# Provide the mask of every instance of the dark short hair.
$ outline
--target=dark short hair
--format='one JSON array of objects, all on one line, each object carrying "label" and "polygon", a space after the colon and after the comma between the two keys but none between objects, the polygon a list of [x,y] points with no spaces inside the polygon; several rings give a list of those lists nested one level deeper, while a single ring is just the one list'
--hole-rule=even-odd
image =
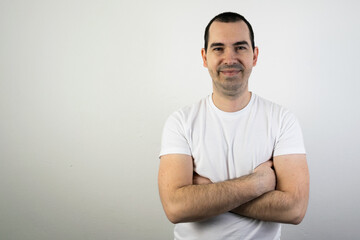
[{"label": "dark short hair", "polygon": [[248,27],[252,47],[253,51],[255,47],[254,37],[254,33],[251,24],[241,15],[237,13],[231,12],[226,12],[219,14],[212,19],[211,20],[208,24],[205,30],[204,39],[205,43],[204,44],[205,51],[207,51],[208,46],[209,34],[209,30],[211,25],[214,21],[223,22],[227,23],[232,22],[244,21]]}]

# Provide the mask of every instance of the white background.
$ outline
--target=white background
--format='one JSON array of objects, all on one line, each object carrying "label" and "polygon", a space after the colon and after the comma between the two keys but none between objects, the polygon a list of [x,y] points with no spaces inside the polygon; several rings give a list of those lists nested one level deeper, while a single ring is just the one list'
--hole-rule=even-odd
[{"label": "white background", "polygon": [[158,157],[162,127],[169,114],[179,108],[192,103],[211,93],[211,81],[207,71],[202,65],[200,51],[203,45],[203,33],[206,25],[213,16],[224,11],[234,11],[244,15],[253,25],[256,43],[260,50],[259,60],[250,80],[250,89],[259,95],[289,108],[297,115],[302,126],[307,149],[311,178],[310,202],[306,218],[299,226],[283,225],[283,239],[357,239],[360,219],[359,162],[360,111],[359,106],[360,5],[358,1],[327,1],[323,0],[295,1],[234,1],[90,1],[0,0],[0,240],[125,239],[172,239],[172,226],[165,217],[158,197],[157,182]]}]

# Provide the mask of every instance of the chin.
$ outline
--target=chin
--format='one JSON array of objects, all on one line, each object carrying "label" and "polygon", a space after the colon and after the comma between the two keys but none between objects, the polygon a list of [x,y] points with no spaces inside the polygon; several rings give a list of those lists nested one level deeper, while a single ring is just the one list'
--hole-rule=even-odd
[{"label": "chin", "polygon": [[248,81],[246,80],[240,80],[239,78],[235,78],[231,77],[233,78],[220,79],[217,79],[217,81],[213,81],[213,86],[220,92],[224,95],[226,96],[230,96],[235,97],[242,94],[243,93],[248,89]]},{"label": "chin", "polygon": [[238,85],[228,86],[223,87],[222,91],[226,96],[230,96],[235,97],[240,95],[246,91],[247,89],[247,84],[236,84]]}]

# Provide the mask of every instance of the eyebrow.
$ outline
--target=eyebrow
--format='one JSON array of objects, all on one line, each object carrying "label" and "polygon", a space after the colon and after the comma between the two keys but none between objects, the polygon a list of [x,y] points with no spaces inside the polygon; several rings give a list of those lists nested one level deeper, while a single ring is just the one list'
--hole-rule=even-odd
[{"label": "eyebrow", "polygon": [[225,44],[217,42],[213,43],[210,45],[210,48],[222,46],[225,46]]},{"label": "eyebrow", "polygon": [[241,45],[245,45],[249,46],[249,43],[246,41],[241,41],[234,43],[233,46]]},{"label": "eyebrow", "polygon": [[[215,42],[211,44],[210,47],[210,48],[217,47],[221,46],[222,47],[226,45],[224,43],[216,42]],[[233,46],[244,45],[250,46],[248,45],[250,44],[246,41],[239,41],[235,43],[234,42]]]}]

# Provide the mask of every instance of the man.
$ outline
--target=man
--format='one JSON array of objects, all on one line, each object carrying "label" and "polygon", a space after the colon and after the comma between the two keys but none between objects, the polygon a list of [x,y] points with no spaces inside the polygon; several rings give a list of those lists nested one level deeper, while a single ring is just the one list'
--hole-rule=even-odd
[{"label": "man", "polygon": [[229,12],[220,14],[212,19],[205,30],[205,47],[201,50],[204,66],[208,68],[213,84],[213,93],[196,104],[173,113],[166,122],[163,133],[158,182],[161,200],[166,214],[170,221],[176,224],[174,231],[175,239],[280,239],[281,223],[300,224],[307,209],[309,190],[309,176],[301,130],[297,120],[291,112],[248,91],[248,80],[258,58],[258,49],[255,45],[252,27],[244,17],[238,14]]}]

